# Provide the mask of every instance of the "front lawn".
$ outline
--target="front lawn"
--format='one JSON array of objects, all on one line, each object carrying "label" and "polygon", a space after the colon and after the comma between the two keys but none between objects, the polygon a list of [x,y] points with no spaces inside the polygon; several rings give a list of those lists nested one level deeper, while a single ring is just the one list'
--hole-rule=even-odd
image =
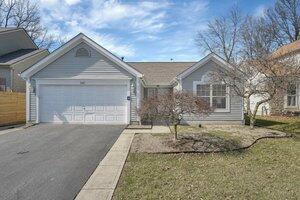
[{"label": "front lawn", "polygon": [[257,125],[259,126],[268,128],[281,131],[288,133],[293,133],[296,137],[300,138],[300,117],[284,117],[270,116],[268,117],[258,117],[257,121]]},{"label": "front lawn", "polygon": [[[117,188],[114,194],[114,200],[123,199],[300,199],[300,143],[298,139],[294,138],[286,138],[282,139],[263,139],[249,149],[248,150],[222,153],[200,154],[170,154],[166,155],[160,154],[130,153]],[[268,127],[281,130],[288,128],[288,124],[296,124],[287,132],[296,133],[299,125],[299,118],[294,120],[280,121],[276,125],[269,122]]]}]

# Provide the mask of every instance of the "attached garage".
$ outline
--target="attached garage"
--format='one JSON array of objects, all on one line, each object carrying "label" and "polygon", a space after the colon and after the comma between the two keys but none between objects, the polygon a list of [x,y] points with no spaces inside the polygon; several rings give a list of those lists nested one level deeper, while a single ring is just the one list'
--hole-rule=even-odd
[{"label": "attached garage", "polygon": [[59,85],[43,84],[39,86],[39,114],[40,122],[63,123],[105,124],[125,124],[129,123],[130,116],[128,116],[129,112],[128,112],[130,104],[127,101],[128,89],[128,85]]},{"label": "attached garage", "polygon": [[89,124],[127,124],[138,120],[137,113],[141,90],[140,81],[142,75],[130,66],[84,35],[79,34],[57,50],[27,70],[20,75],[26,80],[27,88],[26,92],[27,96],[27,121],[37,123],[43,122],[50,123],[66,123]]}]

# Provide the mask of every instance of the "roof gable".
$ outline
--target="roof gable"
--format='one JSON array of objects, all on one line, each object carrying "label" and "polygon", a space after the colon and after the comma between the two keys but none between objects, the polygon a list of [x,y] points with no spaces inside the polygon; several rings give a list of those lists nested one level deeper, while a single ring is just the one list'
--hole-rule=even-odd
[{"label": "roof gable", "polygon": [[212,53],[206,56],[198,62],[193,65],[179,74],[178,74],[176,78],[178,79],[182,79],[188,76],[198,69],[202,67],[207,63],[210,61],[214,61],[215,62],[221,67],[227,70],[232,66],[223,59],[217,55],[213,53]]},{"label": "roof gable", "polygon": [[23,49],[38,49],[37,45],[34,42],[27,33],[24,29],[20,28],[0,28],[0,55],[4,55],[13,52]]},{"label": "roof gable", "polygon": [[46,57],[34,65],[30,68],[26,70],[21,73],[21,77],[26,79],[30,77],[53,62],[60,57],[78,45],[83,42],[90,46],[97,51],[102,55],[131,74],[138,77],[142,77],[142,74],[135,69],[130,66],[101,46],[83,34],[81,33],[76,36],[63,45]]}]

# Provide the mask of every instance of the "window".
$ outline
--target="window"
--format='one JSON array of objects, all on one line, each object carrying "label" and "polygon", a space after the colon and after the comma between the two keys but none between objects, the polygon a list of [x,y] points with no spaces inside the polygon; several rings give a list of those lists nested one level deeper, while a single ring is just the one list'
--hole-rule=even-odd
[{"label": "window", "polygon": [[208,84],[204,84],[202,85],[197,85],[197,96],[199,96],[203,98],[207,103],[210,103],[210,85]]},{"label": "window", "polygon": [[80,48],[76,51],[76,55],[74,56],[79,57],[90,57],[90,53],[89,50],[88,50],[85,48]]},{"label": "window", "polygon": [[297,94],[296,89],[297,89],[295,84],[292,84],[288,86],[287,95],[287,106],[290,107],[295,107],[296,105],[296,100],[297,102],[296,96]]},{"label": "window", "polygon": [[205,84],[197,83],[198,82],[194,83],[196,86],[196,94],[201,97],[210,104],[210,106],[215,108],[217,112],[218,111],[228,111],[229,96],[227,92],[227,86],[224,84]]},{"label": "window", "polygon": [[6,91],[6,79],[5,78],[1,78],[0,76],[0,91]]},{"label": "window", "polygon": [[217,108],[226,109],[226,85],[222,84],[217,84],[219,85],[212,85],[212,107]]}]

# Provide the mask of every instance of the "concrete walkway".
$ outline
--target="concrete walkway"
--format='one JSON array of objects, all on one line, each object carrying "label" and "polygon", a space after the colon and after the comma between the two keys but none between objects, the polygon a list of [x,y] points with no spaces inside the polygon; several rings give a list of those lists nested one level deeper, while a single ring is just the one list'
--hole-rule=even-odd
[{"label": "concrete walkway", "polygon": [[130,130],[124,130],[113,146],[102,161],[100,163],[87,182],[77,196],[75,200],[110,200],[117,185],[120,176],[130,148],[134,135],[136,131]]}]

